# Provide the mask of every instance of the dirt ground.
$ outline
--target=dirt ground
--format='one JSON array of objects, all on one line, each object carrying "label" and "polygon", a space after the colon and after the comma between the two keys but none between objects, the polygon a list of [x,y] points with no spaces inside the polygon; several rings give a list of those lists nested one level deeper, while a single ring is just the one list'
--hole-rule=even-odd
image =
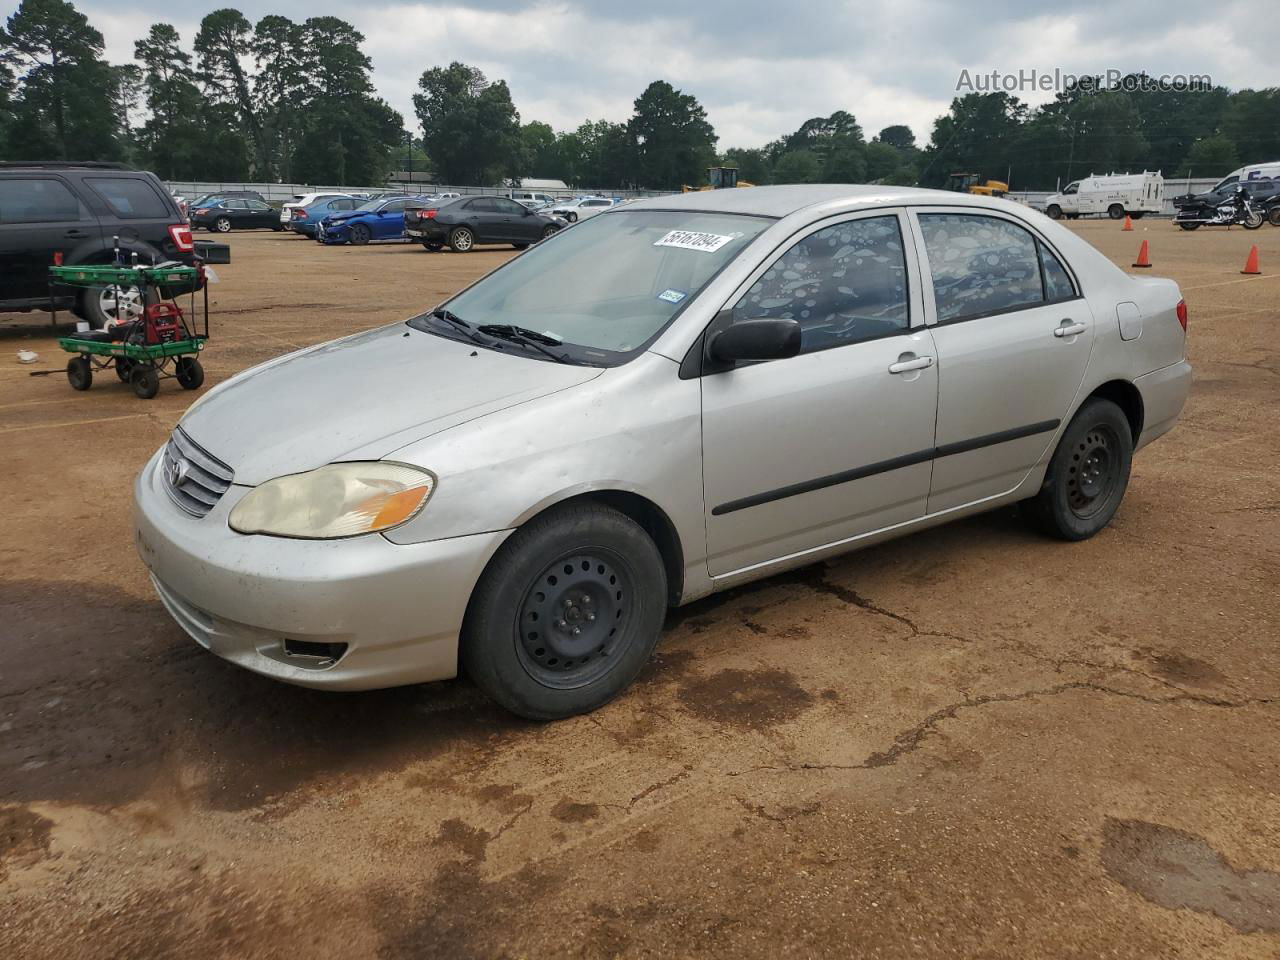
[{"label": "dirt ground", "polygon": [[[168,380],[155,401],[139,401],[109,373],[86,394],[70,390],[45,316],[0,318],[0,860],[0,955],[7,958],[476,957],[1275,957],[1280,950],[1280,478],[1280,229],[1183,232],[1149,219],[1127,234],[1108,221],[1072,225],[1126,269],[1145,237],[1158,274],[1178,279],[1190,305],[1195,388],[1178,429],[1137,456],[1127,497],[1113,525],[1090,542],[1064,546],[1026,533],[1011,510],[992,513],[712,598],[671,614],[658,654],[633,691],[597,714],[547,726],[516,721],[463,681],[358,695],[306,692],[251,675],[204,652],[165,615],[132,548],[129,484],[193,398]],[[289,235],[232,234],[233,264],[219,268],[209,382],[279,353],[416,313],[511,254],[429,254],[414,245],[327,249]],[[1261,247],[1263,278],[1239,274],[1252,242]],[[40,352],[34,369],[14,361],[22,347]]]}]

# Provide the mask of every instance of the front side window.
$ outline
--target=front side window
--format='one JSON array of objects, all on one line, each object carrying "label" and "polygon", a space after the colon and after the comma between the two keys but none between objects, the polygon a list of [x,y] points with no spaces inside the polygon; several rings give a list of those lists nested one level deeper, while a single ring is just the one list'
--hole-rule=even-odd
[{"label": "front side window", "polygon": [[389,202],[383,207],[381,209],[388,212],[399,212],[404,210],[408,201],[404,199],[394,200]]},{"label": "front side window", "polygon": [[498,212],[509,215],[522,214],[524,209],[521,205],[512,201],[502,198],[495,198],[490,201],[495,207]]},{"label": "front side window", "polygon": [[795,319],[802,328],[802,353],[808,353],[903,332],[909,324],[905,258],[898,216],[890,215],[848,221],[818,230],[797,242],[756,281],[733,307],[733,322],[757,318]]},{"label": "front side window", "polygon": [[[557,341],[557,350],[580,362],[614,365],[624,362],[658,335],[684,306],[692,302],[709,281],[773,222],[770,218],[690,211],[622,210],[607,217],[589,218],[512,260],[444,304],[451,313],[474,329],[491,324],[515,324]],[[450,329],[424,315],[409,322],[416,328],[447,335]]]},{"label": "front side window", "polygon": [[0,224],[78,221],[82,219],[80,202],[64,183],[55,179],[0,179]]},{"label": "front side window", "polygon": [[1073,195],[1077,193],[1079,188],[1079,183],[1075,182],[1070,184],[1062,190],[1063,195]]},{"label": "front side window", "polygon": [[105,200],[116,216],[125,219],[162,219],[170,216],[169,208],[150,183],[143,179],[130,177],[114,178],[98,178],[90,177],[85,180],[97,194]]},{"label": "front side window", "polygon": [[1044,299],[1036,239],[1026,230],[1008,221],[989,216],[966,214],[920,214],[918,218],[924,238],[933,282],[938,322],[954,321],[1040,304]]}]

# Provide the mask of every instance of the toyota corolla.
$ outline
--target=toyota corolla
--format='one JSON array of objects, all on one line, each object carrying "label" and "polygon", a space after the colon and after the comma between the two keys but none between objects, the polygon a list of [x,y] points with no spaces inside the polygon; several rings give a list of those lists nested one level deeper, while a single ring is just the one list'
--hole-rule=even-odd
[{"label": "toyota corolla", "polygon": [[137,543],[162,601],[181,626],[209,651],[260,673],[307,686],[351,690],[438,680],[464,670],[493,698],[523,716],[554,719],[600,707],[630,684],[654,650],[668,606],[969,514],[1017,503],[1034,528],[1066,541],[1092,537],[1112,519],[1126,490],[1133,453],[1174,426],[1189,390],[1185,306],[1172,280],[1128,276],[1072,232],[1028,208],[998,199],[902,188],[810,185],[710,192],[643,200],[590,219],[531,248],[434,309],[405,321],[281,357],[226,381],[195,404],[136,479]]}]

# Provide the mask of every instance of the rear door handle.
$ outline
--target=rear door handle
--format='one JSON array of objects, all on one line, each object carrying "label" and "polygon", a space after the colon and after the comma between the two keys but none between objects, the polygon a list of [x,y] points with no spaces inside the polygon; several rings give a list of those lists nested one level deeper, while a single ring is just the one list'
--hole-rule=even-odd
[{"label": "rear door handle", "polygon": [[[931,356],[919,356],[912,359],[900,359],[896,362],[889,365],[888,370],[889,374],[897,374],[926,369],[932,366],[935,359]],[[903,354],[904,357],[909,355]]]},{"label": "rear door handle", "polygon": [[89,235],[77,228],[67,229],[64,235],[67,238],[83,238]]},{"label": "rear door handle", "polygon": [[1064,319],[1060,325],[1054,331],[1054,336],[1060,338],[1077,335],[1082,333],[1087,329],[1087,325],[1082,322],[1073,322],[1068,319]]}]

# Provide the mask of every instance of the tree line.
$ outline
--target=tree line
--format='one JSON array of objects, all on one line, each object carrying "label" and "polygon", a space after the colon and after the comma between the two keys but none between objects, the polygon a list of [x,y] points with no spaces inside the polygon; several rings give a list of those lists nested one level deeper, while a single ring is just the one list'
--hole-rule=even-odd
[{"label": "tree line", "polygon": [[1068,90],[1035,109],[1007,93],[972,93],[954,99],[921,148],[907,125],[888,125],[869,138],[848,110],[806,120],[798,129],[761,147],[718,150],[718,138],[699,100],[659,79],[640,92],[626,121],[589,121],[563,132],[539,121],[522,122],[506,83],[459,61],[423,72],[413,99],[417,134],[406,131],[405,118],[374,93],[371,59],[359,49],[365,38],[351,24],[332,16],[297,21],[271,14],[253,24],[237,9],[221,9],[204,16],[188,50],[174,26],[157,22],[134,45],[134,63],[106,63],[102,35],[68,0],[23,0],[0,32],[0,160],[115,160],[143,166],[170,180],[252,181],[366,185],[380,183],[394,170],[430,171],[440,183],[491,184],[523,177],[560,179],[575,186],[669,188],[704,184],[709,165],[734,165],[748,183],[860,182],[939,185],[954,171],[1009,181],[1014,189],[1046,189],[1092,173],[1149,169],[1172,175],[1220,175],[1243,163],[1280,158],[1280,88],[1234,91],[1206,84],[1179,91],[1151,90],[1123,79],[1107,90]]}]

